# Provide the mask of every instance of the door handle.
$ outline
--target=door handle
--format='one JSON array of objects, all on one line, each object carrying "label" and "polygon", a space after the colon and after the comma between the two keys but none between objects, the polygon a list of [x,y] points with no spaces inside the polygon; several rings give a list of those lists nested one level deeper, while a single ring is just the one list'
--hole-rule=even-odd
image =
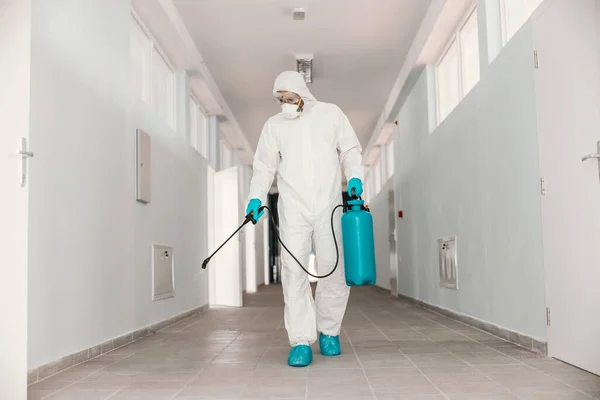
[{"label": "door handle", "polygon": [[17,155],[21,157],[20,178],[20,186],[24,188],[26,184],[27,172],[27,159],[34,157],[34,153],[28,149],[28,142],[27,138],[20,138],[20,146],[16,153]]},{"label": "door handle", "polygon": [[19,155],[24,158],[32,158],[34,155],[34,153],[30,151],[20,150],[16,153]]},{"label": "door handle", "polygon": [[594,154],[590,154],[583,157],[581,161],[584,162],[590,159],[600,159],[600,153],[592,153]]},{"label": "door handle", "polygon": [[592,153],[585,156],[580,160],[583,162],[584,162],[591,159],[599,159],[600,161],[600,141],[598,141],[597,144],[597,153]]},{"label": "door handle", "polygon": [[599,173],[599,178],[600,176],[600,140],[597,144],[597,153],[595,153],[589,154],[585,156],[580,160],[583,162],[593,159],[595,159],[598,161]]}]

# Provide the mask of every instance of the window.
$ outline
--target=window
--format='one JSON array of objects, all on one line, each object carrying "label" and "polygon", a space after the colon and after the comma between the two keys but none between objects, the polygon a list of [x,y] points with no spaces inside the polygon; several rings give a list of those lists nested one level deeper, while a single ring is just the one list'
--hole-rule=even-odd
[{"label": "window", "polygon": [[208,158],[208,150],[209,146],[208,139],[208,119],[206,115],[199,108],[198,115],[198,146],[197,150],[206,158]]},{"label": "window", "polygon": [[379,192],[381,188],[382,183],[381,168],[380,163],[380,159],[379,157],[373,167],[374,188],[373,195],[376,196]]},{"label": "window", "polygon": [[206,158],[208,157],[207,153],[208,147],[207,120],[198,103],[193,97],[190,97],[189,104],[189,116],[190,120],[188,126],[189,131],[188,134],[190,145]]},{"label": "window", "polygon": [[463,27],[460,33],[460,45],[462,81],[462,88],[463,96],[467,94],[475,85],[479,81],[480,77],[479,52],[477,11],[474,11]]},{"label": "window", "polygon": [[221,140],[220,143],[220,159],[221,169],[224,169],[229,168],[233,166],[232,153],[232,152],[229,146],[225,141]]},{"label": "window", "polygon": [[394,141],[392,140],[387,144],[386,153],[387,168],[388,175],[388,179],[394,175],[395,166],[394,161]]},{"label": "window", "polygon": [[199,107],[193,98],[190,97],[189,104],[189,112],[188,135],[189,141],[191,146],[198,150],[199,150],[198,124],[199,120]]},{"label": "window", "polygon": [[153,69],[152,84],[153,90],[152,103],[153,107],[161,119],[169,124],[173,128],[175,128],[175,77],[173,72],[156,48],[153,49],[153,61],[152,65]]},{"label": "window", "polygon": [[459,101],[460,97],[459,91],[458,56],[458,47],[455,39],[442,59],[439,63],[437,69],[437,74],[438,114],[438,122],[444,120],[451,111],[455,108]]},{"label": "window", "polygon": [[505,45],[514,35],[537,8],[543,0],[500,0],[500,9],[503,45]]},{"label": "window", "polygon": [[445,52],[436,66],[437,98],[437,105],[438,123],[444,120],[480,79],[478,31],[477,16],[476,8],[470,14],[457,33],[452,38]]},{"label": "window", "polygon": [[150,40],[134,19],[131,25],[130,36],[131,68],[130,75],[133,93],[137,98],[142,99],[146,104],[150,104],[150,94],[149,90],[150,84],[150,77],[149,68],[152,48]]},{"label": "window", "polygon": [[133,17],[130,31],[131,85],[132,93],[136,99],[140,99],[145,103],[152,106],[157,115],[172,128],[176,129],[176,103],[175,94],[176,88],[175,75],[168,62],[148,33],[144,30],[142,25]]},{"label": "window", "polygon": [[365,166],[365,175],[364,190],[363,197],[366,203],[370,202],[372,192],[371,185],[372,181],[371,177],[371,173],[372,168],[368,166]]}]

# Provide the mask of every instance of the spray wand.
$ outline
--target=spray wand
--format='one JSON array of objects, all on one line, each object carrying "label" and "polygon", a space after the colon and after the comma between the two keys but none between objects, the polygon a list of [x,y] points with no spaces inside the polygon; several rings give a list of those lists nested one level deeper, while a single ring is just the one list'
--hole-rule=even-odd
[{"label": "spray wand", "polygon": [[[271,210],[266,206],[261,206],[258,210],[259,215],[265,209],[269,212],[269,219],[273,228],[275,231],[279,242],[282,246],[291,256],[302,269],[306,273],[312,277],[320,279],[328,277],[334,273],[339,263],[339,248],[335,234],[334,225],[334,216],[336,209],[344,207],[343,205],[338,205],[332,210],[331,219],[331,226],[336,252],[336,262],[334,268],[328,273],[322,276],[311,274],[286,246],[281,239],[279,230],[276,224]],[[224,243],[207,258],[202,262],[202,269],[206,269],[213,256],[218,252],[246,225],[251,222],[255,226],[257,222],[253,217],[253,212],[250,212],[245,218],[243,222]]]},{"label": "spray wand", "polygon": [[[240,230],[246,225],[251,222],[256,226],[257,221],[254,220],[253,215],[253,211],[251,211],[245,218],[244,222],[230,235],[228,239],[222,244],[207,258],[203,261],[202,265],[202,269],[206,269],[207,265],[211,261],[212,257],[222,249]],[[267,207],[263,206],[258,209],[259,215],[262,210]]]}]

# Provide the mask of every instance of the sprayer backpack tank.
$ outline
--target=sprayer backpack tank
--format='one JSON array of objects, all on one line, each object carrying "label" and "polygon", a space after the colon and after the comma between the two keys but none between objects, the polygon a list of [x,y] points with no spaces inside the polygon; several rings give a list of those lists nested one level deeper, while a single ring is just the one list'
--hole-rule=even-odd
[{"label": "sprayer backpack tank", "polygon": [[373,219],[363,200],[355,198],[348,201],[348,205],[344,209],[344,213],[342,217],[342,236],[346,285],[351,286],[374,285],[376,281],[376,268],[374,242]]},{"label": "sprayer backpack tank", "polygon": [[[360,198],[353,196],[348,202],[348,206],[338,205],[331,212],[331,227],[336,253],[336,262],[332,270],[323,275],[316,275],[309,272],[289,249],[281,239],[279,231],[271,210],[265,206],[261,206],[258,211],[259,215],[264,210],[269,212],[270,221],[279,242],[304,272],[313,277],[319,279],[326,278],[334,273],[339,263],[339,249],[334,227],[335,210],[344,207],[344,212],[341,219],[343,252],[345,260],[345,279],[348,286],[374,285],[376,281],[376,271],[373,226],[373,219],[368,209]],[[248,223],[257,224],[252,212],[245,216],[244,222],[202,263],[202,269],[206,269],[213,256],[218,252]]]}]

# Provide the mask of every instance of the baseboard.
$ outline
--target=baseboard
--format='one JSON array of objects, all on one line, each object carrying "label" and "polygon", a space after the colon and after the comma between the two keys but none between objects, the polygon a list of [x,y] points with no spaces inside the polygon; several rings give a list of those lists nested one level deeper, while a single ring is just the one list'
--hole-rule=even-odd
[{"label": "baseboard", "polygon": [[63,371],[117,349],[130,344],[155,333],[203,311],[208,308],[208,304],[165,320],[137,330],[81,351],[67,356],[55,361],[32,370],[28,371],[28,386],[48,378]]},{"label": "baseboard", "polygon": [[499,338],[503,339],[527,349],[543,355],[547,357],[547,343],[533,338],[487,322],[434,305],[425,302],[417,299],[400,294],[398,294],[398,298],[415,304],[430,311],[447,317],[472,327],[479,329]]},{"label": "baseboard", "polygon": [[376,284],[371,286],[379,292],[390,294],[391,292],[391,290],[383,287]]}]

